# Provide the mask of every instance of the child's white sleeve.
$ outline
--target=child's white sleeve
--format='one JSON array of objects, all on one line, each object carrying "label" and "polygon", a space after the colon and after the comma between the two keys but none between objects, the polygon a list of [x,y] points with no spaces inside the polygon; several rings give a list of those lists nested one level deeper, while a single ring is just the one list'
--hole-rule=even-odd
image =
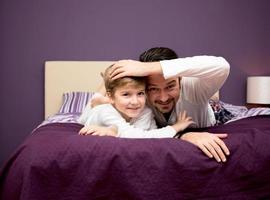
[{"label": "child's white sleeve", "polygon": [[92,109],[91,103],[92,105],[92,100],[96,98],[98,98],[104,96],[100,93],[96,92],[92,97],[90,101],[87,104],[78,120],[79,123],[85,125],[87,120],[88,120],[89,116],[93,115],[91,114],[93,107]]},{"label": "child's white sleeve", "polygon": [[143,130],[139,128],[136,128],[127,123],[121,123],[123,124],[118,124],[116,125],[118,129],[118,136],[122,138],[172,138],[174,137],[176,133],[175,129],[171,126],[167,126],[163,128],[157,129],[147,130]]},{"label": "child's white sleeve", "polygon": [[145,108],[139,116],[134,120],[132,124],[133,124],[134,127],[136,127],[140,128],[144,130],[150,130],[155,129],[157,128],[153,113],[151,109],[147,107],[145,107]]},{"label": "child's white sleeve", "polygon": [[91,113],[92,108],[91,107],[89,102],[84,109],[81,115],[78,120],[79,123],[85,125],[86,122]]},{"label": "child's white sleeve", "polygon": [[[94,108],[85,110],[83,114],[85,114],[82,118],[85,116],[86,120],[85,125],[98,125],[107,127],[112,126],[116,126],[118,130],[118,137],[127,138],[172,138],[176,133],[175,129],[170,126],[165,127],[160,129],[147,130],[143,130],[141,127],[145,126],[140,123],[144,120],[140,120],[140,122],[135,127],[124,120],[118,112],[109,104],[104,104],[102,105],[97,106]],[[146,126],[154,126],[153,121],[149,120],[148,119],[149,124]],[[143,116],[148,118],[151,115],[143,115]]]},{"label": "child's white sleeve", "polygon": [[124,120],[120,121],[121,120],[115,120],[113,124],[118,127],[118,137],[127,138],[172,138],[174,137],[176,133],[175,129],[170,126],[158,129],[157,128],[154,118],[154,116],[150,108],[146,108],[141,114],[135,121],[132,125]]}]

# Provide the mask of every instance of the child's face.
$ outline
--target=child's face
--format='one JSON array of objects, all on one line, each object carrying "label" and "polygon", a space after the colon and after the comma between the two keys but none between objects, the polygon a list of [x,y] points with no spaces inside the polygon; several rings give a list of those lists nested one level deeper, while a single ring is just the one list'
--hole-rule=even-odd
[{"label": "child's face", "polygon": [[134,86],[128,84],[128,85],[123,86],[116,89],[113,96],[110,97],[113,105],[119,111],[123,118],[124,118],[128,121],[130,121],[132,117],[133,118],[138,117],[141,112],[143,111],[145,104],[146,101],[145,88],[143,85],[134,87]]}]

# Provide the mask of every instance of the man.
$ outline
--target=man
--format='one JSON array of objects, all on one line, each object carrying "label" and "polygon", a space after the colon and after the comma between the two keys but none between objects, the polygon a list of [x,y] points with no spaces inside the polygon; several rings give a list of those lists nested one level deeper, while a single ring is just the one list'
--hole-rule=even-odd
[{"label": "man", "polygon": [[[112,70],[111,77],[115,79],[126,76],[147,76],[147,89],[149,105],[153,110],[158,126],[163,127],[176,121],[177,117],[181,111],[186,111],[195,123],[195,127],[207,127],[215,124],[215,120],[213,112],[208,103],[209,98],[218,91],[222,86],[229,74],[229,64],[224,58],[211,56],[199,56],[184,58],[177,58],[176,54],[173,50],[162,47],[160,48],[153,48],[146,51],[139,57],[142,62],[131,60],[122,60],[115,63]],[[205,132],[190,132],[182,135],[181,139],[185,140],[192,143],[201,149],[210,158],[214,157],[218,162],[222,161],[225,162],[226,158],[225,154],[229,156],[229,151],[225,144],[221,139],[227,137],[227,134],[213,134]]]}]

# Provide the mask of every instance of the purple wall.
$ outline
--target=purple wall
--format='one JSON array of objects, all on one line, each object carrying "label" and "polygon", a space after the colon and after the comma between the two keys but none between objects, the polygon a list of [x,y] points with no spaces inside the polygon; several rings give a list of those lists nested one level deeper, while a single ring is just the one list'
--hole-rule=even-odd
[{"label": "purple wall", "polygon": [[134,0],[116,0],[112,1],[96,0],[82,0],[78,1],[72,0],[28,0],[24,1],[14,0],[0,0],[0,43],[1,47],[0,62],[1,69],[0,78],[0,87],[1,95],[0,109],[1,113],[0,128],[1,164],[43,118],[43,76],[45,60],[114,60],[126,58],[137,59],[139,54],[146,49],[155,46],[167,46],[176,50],[180,56],[190,56],[200,54],[222,55],[231,63],[231,75],[221,91],[221,98],[226,102],[237,104],[245,104],[245,83],[247,75],[270,75],[270,26],[269,17],[270,3],[266,0],[240,0],[236,1],[220,0],[206,0],[202,1],[192,0],[146,0],[142,1]]}]

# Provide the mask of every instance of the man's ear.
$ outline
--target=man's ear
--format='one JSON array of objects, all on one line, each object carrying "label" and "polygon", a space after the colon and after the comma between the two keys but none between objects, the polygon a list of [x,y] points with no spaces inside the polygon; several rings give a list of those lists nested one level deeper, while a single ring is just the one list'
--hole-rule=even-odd
[{"label": "man's ear", "polygon": [[180,77],[178,78],[179,82],[179,88],[181,88],[181,81],[182,77]]}]

